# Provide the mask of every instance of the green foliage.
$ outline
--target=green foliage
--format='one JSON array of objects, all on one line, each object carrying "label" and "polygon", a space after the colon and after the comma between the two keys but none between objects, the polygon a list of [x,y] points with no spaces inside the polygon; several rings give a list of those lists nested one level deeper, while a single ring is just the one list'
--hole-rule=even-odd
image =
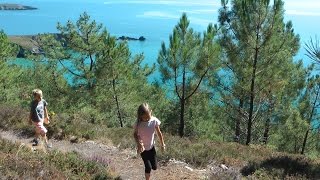
[{"label": "green foliage", "polygon": [[305,50],[307,51],[307,55],[310,59],[315,61],[318,64],[320,61],[320,43],[318,38],[316,37],[314,38],[310,38],[310,41],[305,44]]},{"label": "green foliage", "polygon": [[9,65],[9,58],[14,57],[17,52],[17,48],[16,50],[15,46],[10,43],[6,34],[1,30],[0,33],[0,75],[1,73],[0,80],[0,102],[3,103],[8,101],[9,99],[16,98],[15,96],[17,96],[15,89],[17,88],[16,79],[18,79],[21,74],[20,70],[18,68],[13,65]]},{"label": "green foliage", "polygon": [[222,7],[219,12],[219,21],[222,35],[218,37],[223,50],[222,62],[224,67],[224,71],[219,79],[213,79],[214,84],[218,84],[218,89],[219,95],[229,117],[233,119],[229,125],[234,127],[235,136],[241,139],[238,141],[248,144],[252,141],[254,142],[261,141],[262,132],[264,132],[264,137],[267,142],[270,130],[270,124],[273,120],[277,106],[282,103],[281,98],[287,93],[300,91],[297,89],[289,89],[291,77],[295,74],[295,64],[292,57],[297,53],[299,47],[299,36],[294,33],[292,22],[284,23],[284,16],[283,1],[277,0],[272,4],[268,1],[264,0],[253,1],[237,0],[233,0],[229,8],[226,2],[222,3]]},{"label": "green foliage", "polygon": [[[57,24],[58,34],[39,34],[35,40],[43,53],[38,55],[30,54],[28,56],[32,63],[29,67],[20,67],[8,61],[14,53],[16,48],[10,44],[5,34],[0,32],[0,104],[0,127],[6,129],[19,129],[26,133],[34,133],[26,123],[32,89],[38,88],[42,89],[50,111],[55,113],[49,126],[49,136],[60,139],[75,136],[81,140],[86,139],[111,140],[122,148],[135,148],[131,128],[136,119],[136,109],[143,102],[148,102],[153,110],[153,114],[162,121],[161,127],[165,134],[165,140],[168,147],[167,152],[159,154],[161,160],[172,158],[183,160],[197,166],[205,166],[213,160],[231,165],[238,165],[251,160],[260,162],[262,158],[272,156],[273,151],[258,144],[263,143],[277,150],[299,153],[303,146],[303,140],[307,131],[312,125],[312,121],[318,119],[317,110],[312,111],[316,101],[318,78],[312,77],[313,67],[304,68],[302,61],[292,61],[299,48],[299,36],[295,34],[292,22],[284,22],[284,14],[283,1],[277,0],[272,3],[267,0],[232,0],[230,5],[224,1],[219,12],[219,27],[209,24],[207,30],[201,34],[192,29],[186,14],[183,15],[170,36],[168,44],[162,43],[158,57],[158,66],[161,74],[162,82],[148,83],[148,77],[155,71],[155,66],[143,65],[143,54],[132,55],[126,42],[119,41],[100,24],[91,19],[87,13],[83,13],[76,22],[69,21],[65,24]],[[84,174],[96,165],[80,160],[77,155],[71,153],[66,162],[58,158],[55,163],[63,173],[69,168],[75,168],[79,178],[88,178]],[[319,135],[316,130],[311,130],[306,141],[307,155],[316,159],[320,153]],[[256,177],[268,178],[269,169],[259,163],[253,163]],[[220,141],[232,141],[234,136],[240,139],[236,142],[259,145],[244,146],[234,143],[224,143]],[[274,177],[285,178],[283,170],[270,168],[275,171]],[[310,45],[311,51],[316,53],[317,45]],[[96,179],[106,177],[95,171]],[[179,138],[170,134],[184,136],[190,138]]]},{"label": "green foliage", "polygon": [[304,120],[301,118],[300,113],[296,110],[291,110],[290,115],[287,119],[284,124],[279,127],[279,132],[272,138],[277,138],[271,141],[278,142],[277,146],[279,150],[284,151],[296,153],[299,153],[301,149],[302,145],[302,141],[304,137],[306,131],[309,127],[308,123]]},{"label": "green foliage", "polygon": [[3,30],[0,30],[0,64],[2,65],[7,59],[7,58],[15,56],[17,52],[17,48],[9,42],[7,35],[5,34]]},{"label": "green foliage", "polygon": [[95,74],[97,70],[97,62],[96,55],[102,50],[104,41],[108,35],[107,31],[103,28],[102,24],[98,24],[90,19],[90,17],[87,13],[83,13],[80,17],[76,23],[69,21],[64,26],[58,23],[57,28],[60,34],[56,35],[52,34],[47,34],[41,35],[39,40],[42,49],[44,50],[45,56],[51,60],[58,61],[62,67],[72,78],[72,83],[78,86],[82,86],[86,89],[91,89],[95,86],[96,78]]},{"label": "green foliage", "polygon": [[205,78],[214,73],[218,68],[218,53],[219,49],[215,40],[217,31],[217,27],[209,24],[206,32],[204,32],[202,36],[189,27],[189,21],[186,14],[183,14],[179,22],[173,30],[172,34],[169,38],[168,49],[163,41],[158,57],[159,69],[161,73],[162,81],[167,84],[167,87],[171,89],[170,94],[179,104],[180,117],[179,128],[179,135],[184,136],[185,116],[187,105],[187,101],[192,101],[191,98],[201,86]]}]

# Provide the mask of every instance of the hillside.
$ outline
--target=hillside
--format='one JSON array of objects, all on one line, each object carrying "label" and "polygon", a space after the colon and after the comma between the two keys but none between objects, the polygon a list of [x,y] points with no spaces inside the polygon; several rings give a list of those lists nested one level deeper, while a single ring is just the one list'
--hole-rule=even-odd
[{"label": "hillside", "polygon": [[[236,143],[224,142],[217,142],[206,140],[198,140],[185,138],[181,138],[165,134],[167,149],[165,153],[158,151],[159,163],[159,169],[152,175],[157,179],[216,179],[279,179],[320,179],[320,160],[312,160],[303,156],[277,152],[270,149],[264,146],[252,145],[254,146],[244,146]],[[69,129],[75,130],[72,132],[62,132],[63,136],[61,138],[61,130],[56,130],[57,122],[48,126],[50,140],[53,144],[53,149],[50,149],[47,155],[43,154],[44,159],[50,158],[52,154],[62,153],[68,156],[79,156],[78,161],[82,162],[83,166],[91,162],[96,162],[106,164],[112,174],[118,175],[123,179],[143,179],[143,164],[140,158],[134,151],[134,143],[131,137],[131,129],[123,128],[107,128],[102,126],[96,127],[86,125],[86,133],[81,127],[69,124]],[[28,149],[33,134],[32,127],[18,123],[13,127],[2,121],[0,135],[0,142],[7,144],[13,143],[16,145],[3,145],[0,149],[0,155],[6,157],[0,163],[0,172],[19,173],[15,166],[26,166],[21,163],[21,155],[17,155],[19,150],[14,151],[10,149],[24,148],[24,153],[34,154]],[[65,162],[59,162],[63,159],[57,159],[56,163],[60,164],[60,168],[55,175],[63,177],[80,177],[79,171],[71,175],[66,174],[69,164]],[[37,170],[31,168],[29,174],[36,174]],[[24,164],[28,164],[31,159],[23,159]],[[48,171],[56,171],[55,167],[50,166]],[[85,135],[88,131],[93,133],[90,135]],[[3,130],[8,128],[17,130]],[[93,178],[94,174],[89,178]]]}]

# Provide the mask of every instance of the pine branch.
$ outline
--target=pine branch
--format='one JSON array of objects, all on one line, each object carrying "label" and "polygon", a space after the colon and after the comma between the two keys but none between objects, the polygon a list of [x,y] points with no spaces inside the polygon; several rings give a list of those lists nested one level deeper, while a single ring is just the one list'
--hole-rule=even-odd
[{"label": "pine branch", "polygon": [[196,87],[191,94],[186,97],[185,100],[189,99],[198,89],[203,79],[209,70],[209,68],[206,69],[206,70],[202,75]]},{"label": "pine branch", "polygon": [[75,73],[64,65],[60,59],[58,60],[59,62],[63,67],[65,69],[70,73],[78,77],[85,78],[85,76],[81,75]]}]

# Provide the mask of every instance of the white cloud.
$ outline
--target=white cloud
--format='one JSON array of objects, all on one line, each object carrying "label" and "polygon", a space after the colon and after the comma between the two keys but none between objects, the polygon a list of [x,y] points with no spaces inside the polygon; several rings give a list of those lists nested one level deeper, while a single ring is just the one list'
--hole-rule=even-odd
[{"label": "white cloud", "polygon": [[147,11],[142,14],[140,15],[137,15],[137,17],[150,18],[154,18],[169,19],[177,19],[180,17],[177,15],[171,14],[166,12],[158,11]]},{"label": "white cloud", "polygon": [[179,13],[183,13],[184,12],[188,14],[212,14],[218,11],[215,9],[198,9],[196,10],[178,10]]},{"label": "white cloud", "polygon": [[181,0],[159,0],[161,1],[153,0],[130,0],[126,1],[107,1],[103,3],[106,4],[145,4],[162,5],[181,6],[210,6],[215,7],[220,5],[220,2],[215,2],[212,0],[201,0],[194,2],[196,1],[189,0],[185,1]]},{"label": "white cloud", "polygon": [[[142,18],[148,18],[165,19],[174,19],[178,20],[181,16],[179,13],[179,15],[173,14],[167,12],[157,11],[147,11],[142,14],[136,16]],[[210,23],[213,23],[213,20],[211,20],[200,18],[192,17],[188,17],[188,20],[189,18],[191,24],[199,25],[205,27]]]},{"label": "white cloud", "polygon": [[291,10],[286,10],[286,14],[289,15],[304,16],[320,16],[320,12],[313,12],[307,11]]},{"label": "white cloud", "polygon": [[300,9],[300,10],[302,9],[306,11],[313,9],[314,10],[319,10],[320,8],[320,1],[316,0],[303,0],[305,1],[297,0],[285,0],[285,8],[287,9],[291,9],[295,10]]},{"label": "white cloud", "polygon": [[203,27],[206,27],[210,24],[208,23],[213,23],[213,20],[199,18],[191,17],[189,19],[191,24],[199,25]]},{"label": "white cloud", "polygon": [[320,11],[319,13],[320,5],[320,1],[318,0],[303,0],[305,1],[297,0],[285,0],[284,9],[285,7],[286,13],[287,15],[304,16],[320,16]]}]

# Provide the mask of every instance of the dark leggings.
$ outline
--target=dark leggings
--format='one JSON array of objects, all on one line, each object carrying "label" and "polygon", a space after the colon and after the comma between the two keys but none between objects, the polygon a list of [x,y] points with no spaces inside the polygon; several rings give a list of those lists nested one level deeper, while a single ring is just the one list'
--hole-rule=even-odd
[{"label": "dark leggings", "polygon": [[157,168],[156,152],[154,146],[153,148],[147,151],[148,150],[143,151],[141,154],[141,156],[143,160],[145,167],[145,173],[150,173],[151,171],[151,169],[156,170]]}]

